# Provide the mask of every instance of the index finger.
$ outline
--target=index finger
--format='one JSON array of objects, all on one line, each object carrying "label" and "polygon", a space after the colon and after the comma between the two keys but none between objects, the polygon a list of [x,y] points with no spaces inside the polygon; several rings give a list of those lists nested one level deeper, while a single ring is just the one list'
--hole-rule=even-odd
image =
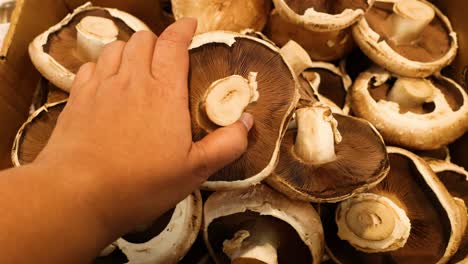
[{"label": "index finger", "polygon": [[187,18],[183,18],[170,25],[160,36],[157,40],[152,63],[152,73],[154,78],[161,81],[164,80],[162,85],[156,89],[168,89],[170,93],[174,92],[182,97],[187,98],[187,83],[189,64],[189,59],[188,48],[195,31],[197,23],[195,19]]}]

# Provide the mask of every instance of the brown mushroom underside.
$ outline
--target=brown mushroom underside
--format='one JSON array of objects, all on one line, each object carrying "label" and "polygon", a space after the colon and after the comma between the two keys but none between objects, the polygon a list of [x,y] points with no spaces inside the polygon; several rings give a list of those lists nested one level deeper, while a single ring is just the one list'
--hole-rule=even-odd
[{"label": "brown mushroom underside", "polygon": [[[452,171],[443,171],[438,173],[437,174],[438,178],[442,181],[452,196],[462,199],[468,206],[468,181],[465,176]],[[451,263],[456,263],[464,259],[468,256],[468,228],[465,232],[462,242],[457,252],[451,259]]]},{"label": "brown mushroom underside", "polygon": [[224,254],[222,249],[224,240],[231,239],[238,230],[250,225],[257,219],[262,218],[273,223],[280,237],[280,244],[278,250],[278,263],[293,263],[297,264],[306,263],[312,263],[312,257],[308,248],[301,239],[295,229],[285,222],[277,218],[271,216],[263,215],[250,211],[245,211],[247,212],[229,215],[215,219],[208,227],[208,235],[214,251],[219,253],[219,260],[223,263],[230,263],[229,258]]},{"label": "brown mushroom underside", "polygon": [[386,178],[375,188],[370,191],[373,193],[384,195],[392,199],[399,198],[401,208],[405,210],[411,222],[411,233],[405,246],[395,251],[383,253],[376,253],[368,254],[357,250],[347,242],[341,240],[337,235],[337,227],[334,220],[335,214],[336,204],[321,205],[320,212],[326,236],[327,248],[332,255],[343,264],[350,263],[375,264],[398,263],[402,264],[406,263],[410,264],[419,263],[435,263],[443,256],[449,240],[451,232],[450,221],[440,202],[421,176],[411,160],[402,155],[396,154],[389,154],[390,162],[390,171]]},{"label": "brown mushroom underside", "polygon": [[[286,183],[302,193],[318,198],[331,198],[345,195],[351,193],[356,189],[379,179],[388,167],[386,160],[386,152],[385,147],[376,133],[367,122],[353,118],[334,114],[334,116],[338,122],[338,128],[343,138],[341,143],[335,145],[336,159],[335,161],[317,166],[300,161],[296,156],[293,151],[295,140],[296,130],[294,129],[287,131],[282,143],[280,159],[274,174],[279,177]],[[370,159],[375,162],[369,162]]]},{"label": "brown mushroom underside", "polygon": [[248,150],[239,159],[210,177],[210,181],[229,181],[242,180],[258,174],[269,164],[277,142],[280,136],[280,126],[288,112],[290,106],[296,92],[295,82],[292,74],[280,55],[267,47],[249,39],[236,38],[236,42],[230,47],[224,44],[216,43],[207,44],[190,51],[190,71],[189,78],[190,100],[190,110],[192,118],[192,132],[194,141],[200,140],[210,131],[218,127],[210,122],[202,110],[203,98],[206,91],[213,82],[228,76],[236,74],[247,78],[249,72],[258,72],[257,78],[259,97],[258,101],[250,104],[245,111],[252,114],[255,119],[255,124],[249,134]]},{"label": "brown mushroom underside", "polygon": [[347,93],[344,86],[342,77],[326,69],[318,68],[311,68],[307,71],[317,72],[320,76],[320,84],[318,90],[319,94],[329,99],[341,108],[345,107],[346,97]]},{"label": "brown mushroom underside", "polygon": [[366,10],[369,6],[367,0],[332,0],[334,1],[326,0],[284,0],[292,10],[299,15],[303,15],[308,8],[314,8],[318,12],[333,14],[338,14],[342,13],[346,9],[350,9],[354,10],[359,9]]},{"label": "brown mushroom underside", "polygon": [[119,29],[119,33],[117,37],[117,40],[128,41],[134,32],[130,27],[125,24],[121,19],[111,16],[109,12],[105,10],[91,10],[82,12],[76,15],[68,24],[58,31],[50,34],[47,43],[43,46],[44,52],[48,53],[52,57],[60,64],[73,73],[77,73],[81,65],[87,62],[80,57],[76,52],[77,34],[76,26],[85,16],[96,16],[111,19]]},{"label": "brown mushroom underside", "polygon": [[389,44],[391,48],[404,57],[413,61],[426,62],[431,62],[442,58],[449,50],[451,45],[451,41],[449,37],[449,33],[446,27],[440,18],[436,17],[423,31],[420,35],[420,39],[413,43],[412,44],[398,45],[394,42],[390,40],[391,28],[391,21],[386,19],[392,14],[392,11],[374,5],[368,12],[365,17],[369,25],[374,31],[380,35],[381,41],[385,41]]},{"label": "brown mushroom underside", "polygon": [[56,124],[58,118],[65,105],[66,104],[60,104],[55,106],[48,108],[48,112],[44,111],[39,114],[32,122],[27,125],[23,131],[23,136],[20,140],[18,147],[18,157],[20,164],[27,164],[33,162],[45,146],[49,139]]},{"label": "brown mushroom underside", "polygon": [[[450,82],[440,79],[434,77],[430,77],[429,80],[443,93],[446,100],[449,105],[453,111],[457,111],[463,104],[463,97],[459,90],[455,87]],[[388,94],[397,78],[392,78],[383,84],[378,86],[373,86],[371,82],[369,85],[369,92],[373,99],[377,102],[380,100],[385,100],[389,101]],[[413,108],[400,108],[400,113],[404,113],[409,111],[414,113],[423,114],[431,113],[435,108],[434,103],[429,102]]]}]

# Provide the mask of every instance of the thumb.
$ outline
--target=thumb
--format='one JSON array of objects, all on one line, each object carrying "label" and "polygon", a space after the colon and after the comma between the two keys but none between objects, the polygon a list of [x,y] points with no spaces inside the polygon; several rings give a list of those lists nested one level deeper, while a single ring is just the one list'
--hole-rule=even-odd
[{"label": "thumb", "polygon": [[209,177],[216,172],[237,159],[244,153],[247,148],[248,142],[248,131],[252,128],[254,121],[253,116],[248,113],[244,113],[238,121],[232,125],[220,128],[209,134],[201,140],[193,144],[189,155],[190,165],[194,174],[203,182]]}]

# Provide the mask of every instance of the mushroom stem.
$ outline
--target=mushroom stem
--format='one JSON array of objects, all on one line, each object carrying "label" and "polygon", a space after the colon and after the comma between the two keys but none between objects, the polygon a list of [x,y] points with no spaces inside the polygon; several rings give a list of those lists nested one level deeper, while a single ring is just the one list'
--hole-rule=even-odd
[{"label": "mushroom stem", "polygon": [[338,235],[342,240],[346,240],[354,247],[359,250],[370,253],[384,252],[397,250],[405,245],[410,234],[411,224],[406,212],[393,200],[385,196],[372,193],[363,193],[340,203],[336,211],[336,221],[338,228]]},{"label": "mushroom stem", "polygon": [[310,57],[306,51],[296,42],[292,40],[290,40],[281,48],[280,53],[288,64],[289,64],[295,75],[295,76],[299,76],[304,70],[313,66],[312,61]]},{"label": "mushroom stem", "polygon": [[421,1],[415,0],[400,0],[395,3],[393,7],[393,13],[388,18],[392,27],[391,39],[398,44],[408,44],[420,38],[420,35],[429,23],[435,18],[435,10]]},{"label": "mushroom stem", "polygon": [[107,44],[112,42],[116,40],[119,33],[119,29],[112,20],[106,18],[93,16],[84,17],[76,27],[77,33],[77,53],[84,59],[88,61],[96,62],[103,49]]},{"label": "mushroom stem", "polygon": [[333,161],[336,157],[335,150],[335,143],[341,143],[341,136],[337,128],[337,122],[333,117],[331,109],[327,106],[321,104],[317,104],[312,107],[298,109],[295,114],[296,114],[297,133],[294,149],[294,153],[302,160],[313,164],[318,165]]},{"label": "mushroom stem", "polygon": [[258,100],[259,96],[256,79],[257,73],[255,72],[250,72],[249,75],[248,80],[238,75],[233,75],[213,82],[206,92],[204,103],[203,105],[207,115],[210,120],[217,125],[222,126],[227,126],[232,124],[239,119],[247,106],[251,103]]},{"label": "mushroom stem", "polygon": [[231,260],[231,263],[236,264],[258,263],[271,264],[278,264],[277,249],[279,246],[279,235],[276,233],[274,223],[271,222],[265,219],[256,219],[253,225],[246,226],[245,229],[237,231],[232,239],[223,241],[223,251],[228,255]]},{"label": "mushroom stem", "polygon": [[412,109],[432,100],[434,94],[434,90],[432,84],[428,80],[424,79],[410,78],[400,77],[394,84],[388,95],[388,99],[399,104],[400,109]]}]

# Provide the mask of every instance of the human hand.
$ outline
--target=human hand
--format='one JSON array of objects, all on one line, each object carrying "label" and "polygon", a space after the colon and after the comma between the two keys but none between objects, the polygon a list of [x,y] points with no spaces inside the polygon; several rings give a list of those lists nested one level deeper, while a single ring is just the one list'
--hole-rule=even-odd
[{"label": "human hand", "polygon": [[65,167],[72,173],[67,180],[81,188],[90,196],[89,200],[101,220],[118,236],[129,231],[136,225],[148,223],[183,199],[217,170],[238,158],[247,148],[247,134],[253,123],[252,115],[244,115],[241,120],[230,126],[218,129],[199,142],[192,142],[187,83],[189,61],[188,46],[196,28],[196,20],[183,18],[167,28],[159,38],[149,32],[137,32],[127,43],[116,41],[107,46],[96,64],[90,63],[83,65],[76,76],[69,100],[46,147],[35,162],[49,168]]}]

